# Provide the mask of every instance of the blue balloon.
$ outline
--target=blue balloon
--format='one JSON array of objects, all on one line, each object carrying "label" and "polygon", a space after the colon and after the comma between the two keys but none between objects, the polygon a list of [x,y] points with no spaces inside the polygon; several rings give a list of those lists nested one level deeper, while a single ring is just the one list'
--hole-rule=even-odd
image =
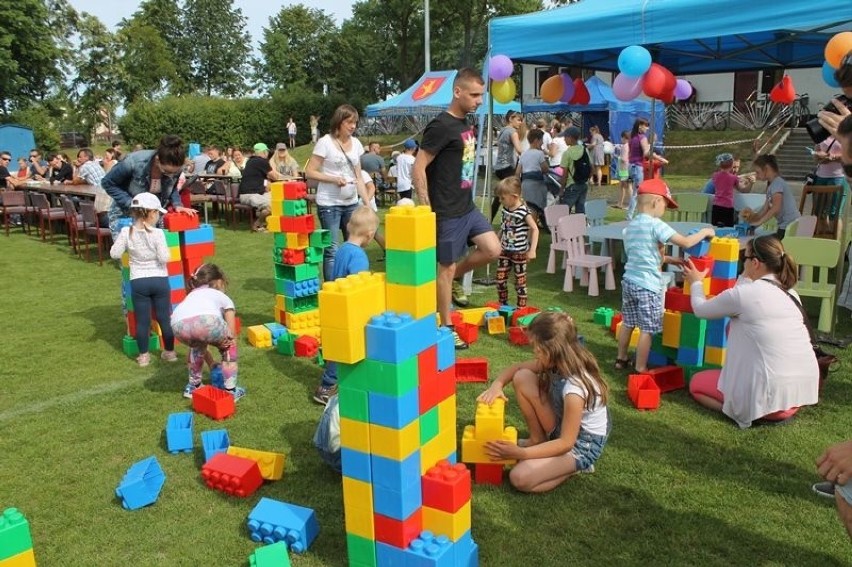
[{"label": "blue balloon", "polygon": [[835,70],[826,60],[822,67],[822,76],[826,84],[833,88],[839,88],[840,84],[839,83],[834,76]]},{"label": "blue balloon", "polygon": [[624,75],[633,78],[639,78],[650,68],[652,61],[651,55],[648,50],[641,46],[637,45],[633,45],[627,47],[622,50],[618,58],[618,68]]}]

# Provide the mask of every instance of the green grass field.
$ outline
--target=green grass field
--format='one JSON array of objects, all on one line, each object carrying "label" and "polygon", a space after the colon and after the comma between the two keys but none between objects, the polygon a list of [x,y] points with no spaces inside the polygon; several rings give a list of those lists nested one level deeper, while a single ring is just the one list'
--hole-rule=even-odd
[{"label": "green grass field", "polygon": [[[172,455],[165,451],[163,430],[168,414],[189,409],[181,394],[187,376],[184,366],[156,361],[143,370],[120,352],[124,325],[120,309],[119,270],[112,264],[85,263],[72,255],[65,243],[47,244],[18,232],[2,240],[0,310],[4,314],[0,342],[0,507],[18,506],[30,520],[37,560],[43,566],[142,565],[244,565],[256,545],[247,537],[246,516],[261,495],[315,508],[322,527],[308,554],[292,558],[296,566],[346,565],[340,478],[323,465],[310,443],[321,408],[309,400],[321,370],[311,362],[240,344],[240,382],[249,390],[234,417],[220,424],[196,415],[195,432],[226,427],[234,445],[287,453],[284,480],[265,484],[252,499],[231,498],[205,488],[200,479],[201,453]],[[569,295],[561,292],[562,274],[545,274],[548,240],[545,236],[530,271],[529,294],[533,306],[559,306],[571,312],[612,386],[613,433],[594,474],[578,477],[548,494],[533,496],[516,493],[509,486],[473,488],[473,536],[480,546],[481,565],[718,565],[767,566],[850,565],[850,544],[831,503],[816,497],[809,488],[817,479],[814,461],[826,445],[850,437],[852,392],[848,352],[838,349],[844,368],[830,376],[819,406],[807,408],[789,425],[739,431],[731,421],[698,407],[683,390],[666,395],[658,412],[638,412],[627,402],[625,373],[612,370],[616,341],[590,319],[596,306],[620,307],[618,290],[590,299],[582,288]],[[272,237],[218,226],[216,220],[216,260],[231,278],[230,292],[245,326],[273,320]],[[113,491],[131,463],[155,454],[168,476],[158,503],[139,511],[124,511]],[[464,356],[488,357],[493,372],[530,354],[509,344],[505,336],[483,336]],[[463,383],[458,388],[459,429],[473,420],[474,398],[483,386]],[[496,298],[494,289],[481,287],[471,297],[476,306]],[[841,310],[840,336],[852,333],[848,312]],[[509,422],[524,431],[516,405],[510,404]],[[672,179],[675,186],[697,187],[703,178]],[[818,306],[807,303],[813,316]]]}]

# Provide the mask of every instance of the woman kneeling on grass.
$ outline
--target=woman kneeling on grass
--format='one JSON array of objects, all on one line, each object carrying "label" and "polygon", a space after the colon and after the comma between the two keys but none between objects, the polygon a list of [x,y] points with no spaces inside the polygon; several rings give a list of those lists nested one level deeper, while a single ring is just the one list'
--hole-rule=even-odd
[{"label": "woman kneeling on grass", "polygon": [[502,390],[509,383],[513,383],[518,403],[529,430],[529,438],[520,440],[517,445],[504,441],[494,441],[486,444],[486,451],[493,460],[514,459],[520,461],[510,472],[512,486],[523,492],[545,492],[553,489],[577,472],[594,472],[594,463],[600,456],[612,426],[607,407],[608,387],[592,354],[579,342],[576,327],[572,319],[565,313],[546,312],[536,317],[527,329],[535,359],[515,364],[502,371],[488,389],[477,400],[490,404],[497,398],[507,399]]}]

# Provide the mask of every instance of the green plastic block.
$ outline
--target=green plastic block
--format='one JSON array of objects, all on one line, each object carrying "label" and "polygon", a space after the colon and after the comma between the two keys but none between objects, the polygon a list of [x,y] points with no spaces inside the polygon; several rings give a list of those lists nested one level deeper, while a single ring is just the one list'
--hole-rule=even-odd
[{"label": "green plastic block", "polygon": [[318,264],[322,263],[323,259],[323,248],[319,247],[309,246],[305,251],[305,262],[309,264]]},{"label": "green plastic block", "polygon": [[309,245],[315,247],[323,248],[327,247],[331,245],[332,239],[330,231],[326,229],[318,229],[310,234],[309,239]]},{"label": "green plastic block", "polygon": [[283,540],[279,542],[259,548],[252,553],[249,558],[249,565],[252,567],[290,567],[291,563],[289,557],[287,545]]},{"label": "green plastic block", "polygon": [[532,321],[540,314],[538,313],[531,313],[533,314],[526,315],[522,317],[518,318],[518,326],[525,327],[529,326]]},{"label": "green plastic block", "polygon": [[284,216],[301,216],[307,214],[307,201],[303,199],[299,199],[295,200],[284,200],[283,206]]},{"label": "green plastic block", "polygon": [[402,362],[396,364],[367,359],[351,366],[344,371],[339,365],[339,375],[343,376],[345,371],[348,377],[355,377],[362,384],[369,384],[370,390],[374,392],[396,397],[400,396],[417,387],[418,383],[418,372],[417,357],[413,356]]},{"label": "green plastic block", "polygon": [[664,346],[662,343],[662,333],[657,333],[652,336],[651,349],[649,350],[662,355],[672,360],[677,359],[677,348]]},{"label": "green plastic block", "polygon": [[129,267],[122,267],[121,270],[122,282],[126,282],[130,280],[130,272]]},{"label": "green plastic block", "polygon": [[[125,335],[123,339],[123,352],[130,357],[135,357],[139,355],[139,351],[137,342],[133,336]],[[149,341],[149,352],[155,352],[160,350],[160,337],[156,334],[151,334]]]},{"label": "green plastic block", "polygon": [[319,308],[318,307],[318,296],[310,296],[298,298],[285,297],[285,311],[291,313],[299,313]]},{"label": "green plastic block", "polygon": [[312,264],[303,264],[295,266],[277,263],[275,265],[275,277],[286,279],[297,282],[319,277],[319,270],[317,266]]},{"label": "green plastic block", "polygon": [[124,301],[126,310],[129,312],[133,312],[135,311],[132,299],[132,296],[129,292],[128,294],[124,296]]},{"label": "green plastic block", "polygon": [[694,348],[704,350],[705,344],[707,321],[703,319],[700,319],[691,313],[683,312],[681,318],[680,346]]},{"label": "green plastic block", "polygon": [[371,540],[353,534],[347,533],[347,553],[349,565],[356,565],[359,567],[376,567],[377,563],[376,557],[375,542]]},{"label": "green plastic block", "polygon": [[285,233],[277,232],[273,233],[274,239],[274,246],[277,248],[284,248],[287,246],[286,237]]},{"label": "green plastic block", "polygon": [[322,349],[320,348],[317,353],[316,360],[317,365],[321,367],[322,368],[324,368],[326,364],[322,353]]},{"label": "green plastic block", "polygon": [[15,508],[7,508],[0,517],[0,564],[4,560],[26,551],[32,548],[32,541],[28,522],[21,512]]},{"label": "green plastic block", "polygon": [[614,316],[614,311],[612,308],[604,307],[600,307],[595,310],[593,316],[593,322],[596,324],[608,327],[611,326],[612,317]]},{"label": "green plastic block", "polygon": [[338,384],[339,406],[340,416],[360,422],[369,423],[369,406],[367,389],[360,383],[360,379],[347,374],[345,367],[353,365],[338,364]]},{"label": "green plastic block", "polygon": [[387,249],[386,254],[386,266],[387,282],[392,284],[409,285],[419,285],[436,280],[436,251],[434,247],[417,252]]},{"label": "green plastic block", "polygon": [[439,420],[438,407],[436,406],[420,416],[420,443],[423,445],[438,435],[439,429]]},{"label": "green plastic block", "polygon": [[171,231],[164,230],[166,241],[168,247],[179,246],[180,242],[179,233]]},{"label": "green plastic block", "polygon": [[277,352],[284,355],[291,356],[295,356],[295,349],[294,342],[296,337],[297,336],[289,332],[285,334],[280,336],[277,341],[276,348]]}]

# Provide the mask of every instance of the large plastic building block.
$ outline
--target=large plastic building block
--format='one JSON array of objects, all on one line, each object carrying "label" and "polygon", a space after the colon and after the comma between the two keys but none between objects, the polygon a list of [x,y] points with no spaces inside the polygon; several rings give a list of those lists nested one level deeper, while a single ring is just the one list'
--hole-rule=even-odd
[{"label": "large plastic building block", "polygon": [[436,248],[436,218],[429,206],[405,207],[394,206],[385,217],[387,250],[401,250],[414,252]]},{"label": "large plastic building block", "polygon": [[371,483],[352,478],[344,474],[342,478],[343,491],[343,501],[345,513],[346,529],[348,533],[372,540],[374,536],[373,521],[373,487]]},{"label": "large plastic building block", "polygon": [[504,467],[502,464],[476,463],[474,466],[474,472],[473,479],[476,484],[487,484],[501,486],[503,482],[503,475]]},{"label": "large plastic building block", "polygon": [[[347,556],[350,566],[355,567],[372,567],[377,565],[376,544],[372,538],[372,516],[370,522],[371,534],[369,538],[363,537],[354,533],[348,526],[349,522],[347,521],[346,535],[347,545]],[[346,507],[347,520],[350,516],[350,508]],[[361,521],[359,525],[365,525]]]},{"label": "large plastic building block", "polygon": [[[640,331],[638,327],[634,327],[630,337],[629,346],[634,348],[638,345],[638,341],[640,336]],[[619,322],[616,328],[616,338],[620,337],[623,322]]]},{"label": "large plastic building block", "polygon": [[368,358],[381,361],[395,363],[408,359],[433,344],[436,331],[436,321],[434,316],[427,316],[420,319],[413,319],[409,314],[397,314],[388,310],[380,315],[372,317],[366,327],[366,350]]},{"label": "large plastic building block", "polygon": [[736,278],[728,279],[712,278],[710,284],[710,294],[714,296],[721,294],[725,290],[733,288],[736,284]]},{"label": "large plastic building block", "polygon": [[456,364],[456,382],[487,382],[489,369],[488,366],[488,360],[485,358],[470,358],[466,359],[457,359]]},{"label": "large plastic building block", "polygon": [[332,328],[322,325],[320,329],[321,340],[323,347],[323,353],[324,357],[330,360],[342,363],[353,364],[363,360],[366,356],[366,345],[363,332],[359,333],[348,330]]},{"label": "large plastic building block", "polygon": [[[696,244],[691,247],[685,248],[684,252],[690,256],[700,257],[702,256],[706,256],[710,250],[710,240],[705,238],[700,241]],[[694,229],[689,231],[688,235],[694,234],[698,232],[698,229]]]},{"label": "large plastic building block", "polygon": [[312,215],[301,215],[303,216],[291,217],[280,217],[280,221],[281,231],[287,233],[292,233],[311,234],[315,229],[315,217]]},{"label": "large plastic building block", "polygon": [[421,483],[423,495],[423,505],[451,513],[455,513],[466,503],[471,500],[471,475],[467,467],[460,463],[452,465],[449,461],[441,460],[422,477]]},{"label": "large plastic building block", "polygon": [[295,343],[296,336],[288,332],[287,334],[280,336],[276,344],[276,350],[281,354],[289,356],[295,356]]},{"label": "large plastic building block", "polygon": [[288,200],[303,199],[307,196],[307,184],[302,181],[285,181],[283,184],[283,191],[284,199]]},{"label": "large plastic building block", "polygon": [[258,348],[267,348],[273,346],[272,339],[272,335],[269,329],[264,325],[255,325],[247,328],[247,340],[251,346]]},{"label": "large plastic building block", "polygon": [[499,315],[495,317],[486,317],[486,326],[487,330],[490,335],[501,334],[506,333],[506,323],[504,318]]},{"label": "large plastic building block", "polygon": [[436,312],[437,306],[437,299],[436,282],[432,280],[415,286],[386,283],[386,294],[387,310],[397,312],[411,314],[416,320]]},{"label": "large plastic building block", "polygon": [[413,567],[453,567],[454,563],[453,544],[446,535],[436,535],[429,531],[424,531],[415,539],[410,544],[408,548],[405,552],[405,565]]},{"label": "large plastic building block", "polygon": [[398,396],[393,396],[375,392],[369,392],[368,398],[370,417],[370,422],[375,424],[397,429],[401,429],[419,417],[418,389],[416,388]]},{"label": "large plastic building block", "polygon": [[170,290],[181,289],[185,289],[186,285],[185,284],[184,276],[181,274],[178,275],[168,276],[169,288]]},{"label": "large plastic building block", "polygon": [[704,347],[700,348],[681,346],[678,350],[676,361],[678,365],[701,366],[704,364]]},{"label": "large plastic building block", "polygon": [[250,449],[230,445],[227,450],[227,454],[252,460],[258,464],[262,478],[266,480],[280,480],[283,476],[285,461],[285,455],[280,453]]},{"label": "large plastic building block", "polygon": [[623,315],[618,311],[612,318],[610,326],[610,332],[615,333],[618,325],[623,319]]},{"label": "large plastic building block", "polygon": [[325,248],[331,245],[332,241],[331,231],[324,229],[318,229],[309,234],[309,245],[312,247],[321,248]]},{"label": "large plastic building block", "polygon": [[479,326],[472,323],[463,322],[455,326],[455,331],[464,342],[470,345],[474,343],[478,340],[479,332]]},{"label": "large plastic building block", "polygon": [[482,402],[477,402],[475,411],[474,422],[475,431],[477,440],[484,441],[498,440],[502,438],[504,433],[505,411],[505,399],[497,398],[490,404]]},{"label": "large plastic building block", "polygon": [[215,254],[215,243],[211,242],[206,243],[202,243],[182,245],[181,248],[181,252],[182,258],[202,258],[212,256]]},{"label": "large plastic building block", "polygon": [[[320,289],[319,278],[312,278],[314,279],[305,280],[300,282],[296,282],[288,280],[283,280],[282,285],[283,290],[281,293],[288,297],[294,298],[305,297],[318,294]],[[276,289],[278,286],[278,282],[276,282]]]},{"label": "large plastic building block", "polygon": [[319,348],[319,342],[316,338],[309,336],[301,336],[294,340],[294,347],[295,355],[299,357],[305,357],[310,358],[317,355]]},{"label": "large plastic building block", "polygon": [[211,488],[238,497],[247,497],[254,493],[262,484],[263,480],[257,463],[253,460],[222,453],[218,453],[202,466],[201,475],[206,485]]},{"label": "large plastic building block", "polygon": [[381,478],[380,473],[374,469],[373,499],[374,513],[400,521],[408,517],[414,512],[422,507],[422,496],[420,484],[418,481],[420,472],[419,452],[412,455],[407,461],[416,457],[416,465],[412,470],[411,478],[414,482],[404,486],[399,490],[391,489],[376,483],[375,480]]},{"label": "large plastic building block", "polygon": [[226,390],[219,389],[209,385],[205,385],[195,390],[192,395],[192,404],[193,410],[209,417],[215,420],[221,420],[227,418],[235,413],[235,405],[234,396]]},{"label": "large plastic building block", "polygon": [[528,315],[539,313],[541,310],[535,307],[529,306],[516,309],[512,314],[511,326],[520,326],[519,319]]},{"label": "large plastic building block", "polygon": [[419,420],[414,420],[403,428],[395,429],[371,423],[370,428],[370,438],[372,454],[400,461],[408,457],[420,447],[419,439]]},{"label": "large plastic building block", "polygon": [[514,326],[509,328],[509,341],[513,344],[520,346],[527,345],[529,344],[529,339],[526,333],[525,327]]},{"label": "large plastic building block", "polygon": [[455,364],[456,357],[455,356],[454,340],[451,329],[444,327],[439,327],[437,330],[437,338],[436,342],[437,350],[437,367],[439,371],[444,370]]},{"label": "large plastic building block", "polygon": [[376,542],[380,542],[403,549],[407,547],[423,530],[423,517],[422,508],[416,511],[404,520],[400,521],[380,514],[374,513],[374,522],[375,538]]},{"label": "large plastic building block", "polygon": [[198,217],[199,216],[173,212],[163,215],[163,225],[166,230],[174,232],[178,232],[200,228],[200,221]]},{"label": "large plastic building block", "polygon": [[507,305],[499,305],[497,308],[499,314],[503,317],[506,322],[506,326],[508,327],[511,325],[512,317],[513,313],[517,308],[513,306]]},{"label": "large plastic building block", "polygon": [[309,245],[309,235],[294,233],[279,233],[273,233],[274,241],[274,246],[277,248],[284,248],[305,250]]},{"label": "large plastic building block", "polygon": [[[461,441],[461,460],[466,463],[514,464],[517,461],[510,459],[506,459],[498,461],[493,461],[486,453],[484,447],[486,442],[477,438],[474,425],[467,425],[464,429],[463,435]],[[498,438],[511,443],[517,443],[517,431],[515,427],[509,426],[503,430],[502,436]]]},{"label": "large plastic building block", "polygon": [[342,470],[344,475],[371,484],[373,479],[371,465],[371,458],[369,454],[344,447],[341,447],[341,456]]},{"label": "large plastic building block", "polygon": [[278,542],[273,544],[264,546],[254,551],[249,558],[249,567],[290,567],[291,563],[289,557],[287,546],[285,542]]},{"label": "large plastic building block", "polygon": [[660,403],[660,390],[656,383],[650,375],[646,374],[633,374],[628,376],[628,396],[631,402],[637,409],[648,410],[658,409]]},{"label": "large plastic building block", "polygon": [[20,553],[5,559],[0,559],[0,567],[36,567],[35,557],[33,549],[29,549]]},{"label": "large plastic building block", "polygon": [[[128,510],[134,510],[155,503],[166,480],[165,475],[156,458],[152,456],[132,464],[127,471],[116,489],[116,495],[121,501],[123,507]],[[4,553],[1,543],[0,545],[0,554]]]},{"label": "large plastic building block", "polygon": [[[702,287],[705,297],[710,296],[711,284],[711,279],[709,276],[702,279]],[[691,290],[692,286],[689,282],[683,286],[683,292],[687,297],[691,296]]]},{"label": "large plastic building block", "polygon": [[190,412],[171,413],[167,418],[166,431],[167,448],[170,453],[191,452],[193,448],[193,414]]},{"label": "large plastic building block", "polygon": [[706,277],[710,277],[712,275],[715,263],[714,260],[711,256],[701,256],[699,257],[690,257],[690,261],[692,262],[698,272],[707,271]]},{"label": "large plastic building block", "polygon": [[370,454],[370,441],[369,422],[356,420],[345,417],[340,417],[340,446]]},{"label": "large plastic building block", "polygon": [[297,553],[305,553],[319,532],[319,525],[313,510],[308,508],[263,497],[249,514],[247,524],[251,539],[256,542],[273,543],[282,541],[286,543],[290,551]]},{"label": "large plastic building block", "polygon": [[707,320],[700,319],[691,313],[683,313],[681,319],[681,327],[680,342],[679,346],[703,349],[705,344],[706,336]]},{"label": "large plastic building block", "polygon": [[303,199],[296,199],[292,200],[287,200],[283,202],[282,213],[283,216],[294,217],[302,216],[308,214],[308,207],[307,200]]},{"label": "large plastic building block", "polygon": [[678,366],[672,365],[649,370],[648,373],[657,385],[661,393],[665,393],[686,387],[683,369]]},{"label": "large plastic building block", "polygon": [[290,332],[298,335],[303,334],[303,330],[314,327],[318,327],[320,324],[320,311],[318,309],[297,313],[286,313],[285,318],[285,325]]},{"label": "large plastic building block", "polygon": [[[287,313],[301,313],[307,311],[318,309],[319,306],[318,297],[314,295],[315,296],[307,296],[299,298],[284,297],[284,308],[280,311]],[[282,313],[281,322],[284,320],[284,313]]]},{"label": "large plastic building block", "polygon": [[298,265],[305,262],[305,250],[282,248],[284,249],[275,249],[273,256],[273,260],[277,263],[289,265]]},{"label": "large plastic building block", "polygon": [[275,264],[276,276],[277,277],[294,281],[302,281],[317,278],[319,277],[319,270],[317,266],[312,264],[303,264],[294,266],[283,264]]},{"label": "large plastic building block", "polygon": [[421,446],[427,443],[438,435],[440,427],[439,412],[439,408],[435,406],[422,413],[419,417],[420,423],[420,440]]},{"label": "large plastic building block", "polygon": [[[139,355],[138,344],[133,336],[126,335],[123,339],[123,352],[130,357],[135,357]],[[152,334],[149,340],[149,352],[155,352],[160,350],[160,337],[156,334]]]},{"label": "large plastic building block", "polygon": [[723,349],[727,347],[728,340],[727,333],[727,328],[731,318],[724,317],[726,318],[709,320],[707,326],[705,341],[706,346],[718,347]]},{"label": "large plastic building block", "polygon": [[200,228],[187,230],[179,233],[179,241],[181,245],[188,245],[213,242],[214,240],[214,233],[212,225],[202,223],[198,227]]},{"label": "large plastic building block", "polygon": [[665,310],[663,316],[663,322],[662,343],[664,346],[676,348],[680,345],[681,323],[681,312],[668,310]]},{"label": "large plastic building block", "polygon": [[709,254],[718,262],[731,262],[735,263],[739,260],[740,246],[737,238],[723,238],[715,237],[710,241]]},{"label": "large plastic building block", "polygon": [[417,286],[431,281],[435,281],[437,272],[436,253],[434,247],[419,251],[409,251],[388,249],[386,253],[387,279],[388,283],[411,286]]},{"label": "large plastic building block", "polygon": [[599,307],[594,310],[593,316],[593,323],[607,327],[611,324],[612,317],[616,313],[612,308],[604,307]]},{"label": "large plastic building block", "polygon": [[665,291],[664,305],[666,310],[692,313],[691,300],[689,296],[685,294],[682,288],[678,288],[670,288]]},{"label": "large plastic building block", "polygon": [[0,560],[10,558],[32,548],[32,540],[28,521],[18,509],[14,508],[6,508],[0,518]]},{"label": "large plastic building block", "polygon": [[[166,243],[168,247],[179,246],[181,242],[180,241],[180,233],[164,229],[164,234],[166,238]],[[124,265],[124,254],[122,257],[122,265]],[[125,253],[128,257],[128,263],[129,261],[129,256]]]},{"label": "large plastic building block", "polygon": [[453,541],[459,539],[463,534],[471,529],[471,502],[466,502],[456,513],[450,513],[437,509],[425,506],[423,508],[423,527],[427,530],[446,535]]},{"label": "large plastic building block", "polygon": [[704,361],[707,364],[711,364],[720,366],[724,365],[726,354],[726,349],[724,348],[709,346],[705,346]]},{"label": "large plastic building block", "polygon": [[715,262],[711,275],[714,279],[733,280],[737,279],[738,265],[738,260],[727,261],[719,260]]},{"label": "large plastic building block", "polygon": [[398,363],[391,363],[368,359],[357,365],[338,365],[339,384],[345,383],[349,386],[393,396],[399,396],[417,387],[418,383],[418,356],[412,356]]},{"label": "large plastic building block", "polygon": [[[369,419],[368,392],[360,383],[358,379],[344,379],[341,374],[338,374],[338,384],[339,406],[341,419],[345,417],[358,421],[368,423]],[[337,367],[342,368],[342,364]]]},{"label": "large plastic building block", "polygon": [[533,313],[525,315],[516,319],[518,326],[523,327],[528,327],[532,322],[539,314],[539,312]]},{"label": "large plastic building block", "polygon": [[449,398],[455,396],[456,386],[456,367],[452,366],[440,371],[435,370],[433,354],[434,346],[418,356],[419,376],[419,412],[422,414]]},{"label": "large plastic building block", "polygon": [[227,431],[223,429],[221,430],[210,430],[201,432],[201,439],[205,462],[209,461],[215,454],[222,453],[227,453],[230,443],[229,437]]},{"label": "large plastic building block", "polygon": [[493,308],[487,307],[480,307],[476,308],[469,308],[457,310],[456,311],[462,318],[462,322],[478,326],[483,326],[485,323],[485,314],[491,312],[496,312]]},{"label": "large plastic building block", "polygon": [[185,289],[178,289],[174,290],[170,290],[170,302],[173,306],[178,304],[183,301],[186,297],[187,293],[186,293]]},{"label": "large plastic building block", "polygon": [[280,337],[288,333],[288,329],[282,324],[275,322],[265,323],[264,326],[269,330],[272,337],[272,341],[273,345],[276,345]]},{"label": "large plastic building block", "polygon": [[[419,451],[415,451],[403,459],[397,460],[374,454],[370,457],[373,480],[372,484],[375,490],[379,486],[393,491],[400,492],[409,487],[416,486],[420,491],[421,465],[421,456]],[[376,499],[374,494],[374,505]],[[409,516],[405,513],[404,517]]]},{"label": "large plastic building block", "polygon": [[363,272],[330,282],[324,283],[319,293],[319,303],[320,317],[326,327],[348,330],[363,335],[363,328],[371,318],[386,310],[385,287],[385,275],[380,273],[374,274]]}]

